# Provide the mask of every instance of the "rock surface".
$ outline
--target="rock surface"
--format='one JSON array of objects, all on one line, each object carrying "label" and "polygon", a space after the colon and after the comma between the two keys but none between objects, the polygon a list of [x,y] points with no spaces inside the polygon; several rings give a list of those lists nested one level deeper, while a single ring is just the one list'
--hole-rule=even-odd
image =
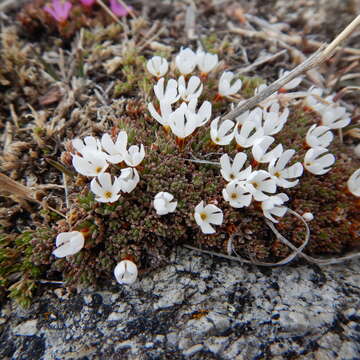
[{"label": "rock surface", "polygon": [[81,290],[78,294],[71,294],[62,288],[47,288],[27,312],[11,303],[2,307],[0,317],[0,359],[42,359],[46,360],[67,359],[263,359],[360,359],[360,264],[356,261],[322,268],[306,265],[267,269],[248,266],[196,254],[190,251],[182,249],[173,254],[170,265],[159,271],[142,276],[136,286],[126,287],[115,285],[108,291]]}]

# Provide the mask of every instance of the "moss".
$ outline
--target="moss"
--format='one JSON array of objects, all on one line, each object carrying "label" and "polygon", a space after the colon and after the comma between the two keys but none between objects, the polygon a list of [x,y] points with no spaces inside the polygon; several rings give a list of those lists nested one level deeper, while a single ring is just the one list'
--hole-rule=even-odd
[{"label": "moss", "polygon": [[217,45],[219,41],[219,40],[216,34],[214,33],[212,33],[212,34],[202,39],[202,43],[205,51],[213,53],[218,53],[218,49]]},{"label": "moss", "polygon": [[36,252],[34,242],[50,238],[50,233],[46,228],[42,228],[35,231],[31,230],[25,231],[21,234],[17,235],[0,236],[0,287],[7,288],[10,293],[9,296],[21,305],[25,307],[29,306],[33,293],[36,288],[36,281],[43,272],[42,266],[38,263],[34,262],[33,255]]},{"label": "moss", "polygon": [[239,78],[241,79],[243,83],[241,91],[242,95],[247,99],[253,96],[256,88],[260,85],[265,83],[265,82],[262,78],[258,77],[254,77],[240,76]]}]

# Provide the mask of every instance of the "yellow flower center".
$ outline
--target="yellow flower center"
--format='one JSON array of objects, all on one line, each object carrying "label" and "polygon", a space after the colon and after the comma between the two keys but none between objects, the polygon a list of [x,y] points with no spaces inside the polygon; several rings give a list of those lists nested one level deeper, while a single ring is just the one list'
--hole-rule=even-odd
[{"label": "yellow flower center", "polygon": [[230,174],[229,177],[230,179],[234,179],[235,178],[234,174]]},{"label": "yellow flower center", "polygon": [[108,191],[106,192],[105,192],[104,196],[106,199],[110,199],[112,196],[112,192]]},{"label": "yellow flower center", "polygon": [[203,212],[199,214],[201,215],[200,216],[203,221],[207,219],[207,214]]},{"label": "yellow flower center", "polygon": [[252,185],[253,185],[255,189],[259,186],[258,185],[256,182],[253,182]]},{"label": "yellow flower center", "polygon": [[236,193],[232,193],[230,197],[233,199],[236,199],[237,198],[237,194]]},{"label": "yellow flower center", "polygon": [[98,166],[100,167],[97,167],[95,171],[97,171],[95,172],[99,174],[102,170],[102,167]]}]

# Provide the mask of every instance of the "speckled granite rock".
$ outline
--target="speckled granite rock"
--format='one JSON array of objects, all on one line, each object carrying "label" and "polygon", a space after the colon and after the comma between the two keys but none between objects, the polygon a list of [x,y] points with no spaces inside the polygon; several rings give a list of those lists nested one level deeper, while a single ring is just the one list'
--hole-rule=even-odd
[{"label": "speckled granite rock", "polygon": [[268,269],[246,266],[195,254],[187,250],[178,250],[171,260],[172,264],[161,270],[142,277],[136,287],[122,287],[115,285],[108,291],[83,291],[73,296],[61,288],[47,289],[28,312],[7,303],[1,310],[0,322],[1,336],[0,359],[60,359],[250,359],[360,359],[360,263],[356,262],[321,268],[305,265]]}]

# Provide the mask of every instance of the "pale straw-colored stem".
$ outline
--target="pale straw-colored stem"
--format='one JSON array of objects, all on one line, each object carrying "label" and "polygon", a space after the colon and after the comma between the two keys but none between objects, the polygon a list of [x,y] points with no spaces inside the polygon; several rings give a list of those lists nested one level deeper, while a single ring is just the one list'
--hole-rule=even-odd
[{"label": "pale straw-colored stem", "polygon": [[359,15],[329,44],[321,46],[316,52],[286,75],[282,77],[267,87],[258,94],[251,98],[241,105],[223,116],[223,118],[232,120],[247,111],[251,109],[270,96],[295,78],[307,71],[316,67],[324,62],[331,57],[341,42],[350,37],[353,32],[360,23],[360,15]]}]

